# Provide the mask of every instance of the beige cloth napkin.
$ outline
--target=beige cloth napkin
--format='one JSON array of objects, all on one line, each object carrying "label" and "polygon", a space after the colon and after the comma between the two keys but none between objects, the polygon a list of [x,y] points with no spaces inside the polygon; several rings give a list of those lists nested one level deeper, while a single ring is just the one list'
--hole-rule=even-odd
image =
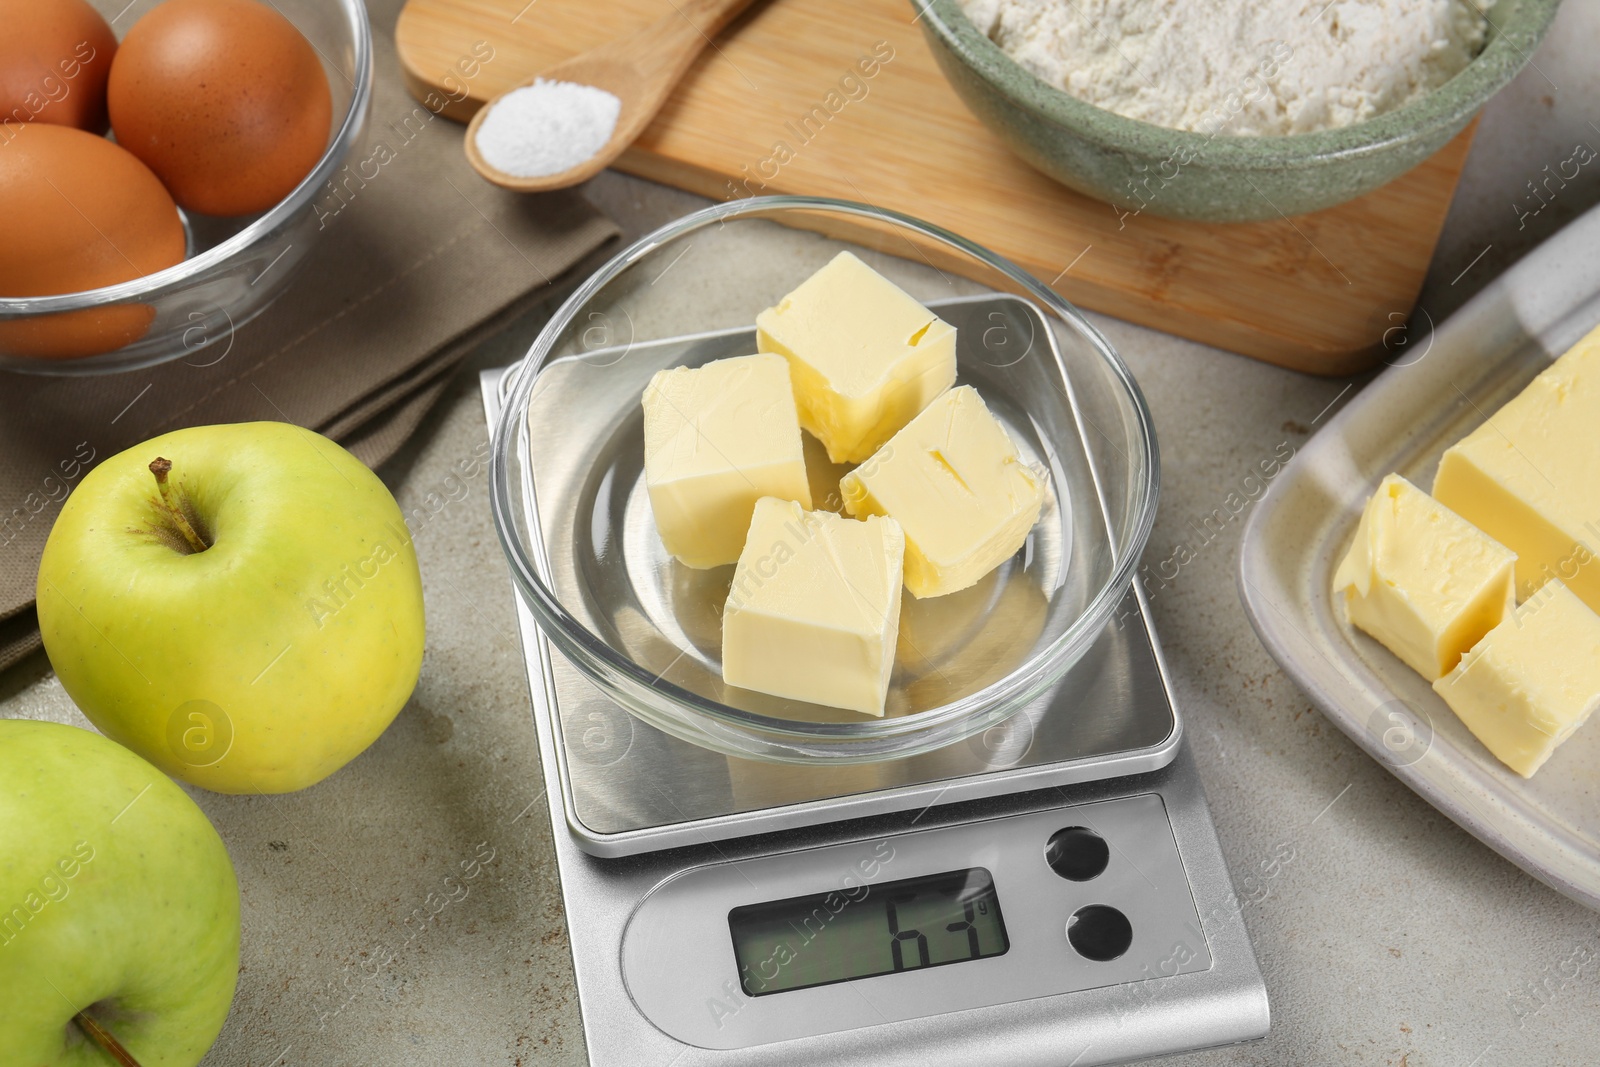
[{"label": "beige cloth napkin", "polygon": [[367,142],[353,158],[366,158],[381,139],[395,149],[395,157],[334,216],[288,289],[258,319],[236,332],[231,350],[215,341],[192,357],[145,370],[96,378],[40,378],[0,373],[0,670],[40,645],[32,606],[39,558],[61,501],[92,464],[157,434],[188,425],[267,419],[290,421],[327,433],[374,467],[393,454],[418,425],[467,351],[542,295],[538,291],[619,232],[575,192],[523,197],[497,189],[474,175],[462,156],[462,127],[422,108],[404,90],[392,43],[401,0],[369,0],[375,49],[374,93]]}]

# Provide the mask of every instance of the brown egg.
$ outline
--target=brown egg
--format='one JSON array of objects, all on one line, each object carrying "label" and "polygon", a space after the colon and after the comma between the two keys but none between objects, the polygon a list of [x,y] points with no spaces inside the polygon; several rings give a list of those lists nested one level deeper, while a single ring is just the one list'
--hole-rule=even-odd
[{"label": "brown egg", "polygon": [[106,84],[116,46],[115,36],[102,16],[84,0],[0,0],[0,122],[10,124],[35,121],[75,127],[102,134],[107,127]]},{"label": "brown egg", "polygon": [[263,212],[284,198],[314,168],[330,135],[332,96],[318,56],[307,40],[276,10],[255,0],[167,0],[135,23],[122,43],[112,67],[108,88],[109,113],[117,141],[150,166],[184,208],[211,215],[234,216]]},{"label": "brown egg", "polygon": [[[132,280],[179,263],[185,254],[185,236],[176,205],[155,175],[130,153],[104,138],[76,129],[37,122],[0,132],[0,297],[31,297],[78,292]],[[60,359],[95,354],[127,345],[142,336],[154,313],[147,305],[122,304],[32,319],[0,321],[0,353]]]}]

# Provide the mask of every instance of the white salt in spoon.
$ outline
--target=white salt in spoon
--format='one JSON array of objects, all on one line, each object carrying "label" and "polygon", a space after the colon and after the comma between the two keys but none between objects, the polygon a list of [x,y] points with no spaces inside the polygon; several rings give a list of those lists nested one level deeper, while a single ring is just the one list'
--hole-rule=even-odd
[{"label": "white salt in spoon", "polygon": [[[674,10],[639,30],[568,59],[489,102],[476,113],[468,126],[464,153],[475,170],[490,182],[515,191],[538,192],[568,187],[586,180],[610,164],[633,142],[659,110],[678,81],[711,38],[749,4],[751,0],[675,0]],[[608,139],[587,159],[560,172],[526,177],[508,173],[485,161],[477,139],[485,119],[508,93],[533,85],[537,81],[574,83],[599,89],[614,96],[622,105]]]}]

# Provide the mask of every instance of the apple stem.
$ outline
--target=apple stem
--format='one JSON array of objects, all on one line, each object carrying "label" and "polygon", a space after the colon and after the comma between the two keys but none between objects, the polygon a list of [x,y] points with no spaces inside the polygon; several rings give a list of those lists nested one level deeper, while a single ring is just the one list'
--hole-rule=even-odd
[{"label": "apple stem", "polygon": [[80,1012],[74,1017],[74,1021],[84,1033],[122,1067],[140,1067],[138,1062],[111,1033],[85,1012]]},{"label": "apple stem", "polygon": [[172,466],[170,460],[159,457],[149,464],[149,468],[155,477],[161,498],[178,530],[194,553],[203,552],[209,547],[199,536],[174,497],[174,492],[168,481],[168,476]]}]

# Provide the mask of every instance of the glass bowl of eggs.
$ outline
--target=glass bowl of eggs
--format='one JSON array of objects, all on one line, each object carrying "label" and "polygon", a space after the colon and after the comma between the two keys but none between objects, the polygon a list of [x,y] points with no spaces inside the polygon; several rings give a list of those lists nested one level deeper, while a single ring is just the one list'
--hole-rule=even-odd
[{"label": "glass bowl of eggs", "polygon": [[122,371],[182,357],[205,361],[281,293],[319,237],[319,198],[364,131],[371,95],[372,36],[362,0],[139,0],[105,5],[103,14],[84,0],[0,0],[6,27],[0,46],[0,210],[7,233],[0,245],[0,369],[62,376]]},{"label": "glass bowl of eggs", "polygon": [[501,387],[504,400],[491,451],[491,510],[517,589],[550,644],[617,705],[665,733],[727,755],[794,764],[873,763],[934,751],[989,729],[1025,708],[1072,715],[1050,695],[1120,613],[1152,525],[1158,493],[1157,445],[1148,408],[1121,357],[1077,310],[1009,261],[938,227],[866,204],[785,195],[720,203],[665,226],[614,257],[563,304]]}]

